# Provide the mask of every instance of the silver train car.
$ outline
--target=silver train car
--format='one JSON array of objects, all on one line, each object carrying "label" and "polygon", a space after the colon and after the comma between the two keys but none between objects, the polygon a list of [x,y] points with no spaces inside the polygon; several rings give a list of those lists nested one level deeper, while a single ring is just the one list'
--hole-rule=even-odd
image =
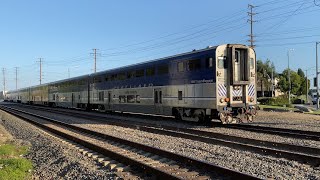
[{"label": "silver train car", "polygon": [[91,109],[105,112],[114,111],[149,114],[154,115],[173,116],[178,119],[189,121],[203,122],[218,118],[223,123],[234,123],[244,121],[252,121],[256,113],[256,58],[254,50],[244,45],[236,44],[226,44],[203,49],[141,63],[119,68],[59,81],[6,93],[9,100],[23,103],[34,104],[72,108]]}]

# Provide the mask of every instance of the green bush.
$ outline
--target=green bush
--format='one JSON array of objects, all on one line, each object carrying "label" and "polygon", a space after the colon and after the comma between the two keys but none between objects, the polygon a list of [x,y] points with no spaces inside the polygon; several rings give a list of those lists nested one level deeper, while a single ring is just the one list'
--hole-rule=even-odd
[{"label": "green bush", "polygon": [[[281,96],[277,97],[273,97],[275,98],[268,97],[258,98],[258,100],[260,103],[260,104],[264,105],[279,106],[283,106],[285,105],[287,107],[292,107],[292,105],[288,103],[288,98],[284,96]],[[291,104],[294,100],[295,102],[295,99],[291,99]]]}]

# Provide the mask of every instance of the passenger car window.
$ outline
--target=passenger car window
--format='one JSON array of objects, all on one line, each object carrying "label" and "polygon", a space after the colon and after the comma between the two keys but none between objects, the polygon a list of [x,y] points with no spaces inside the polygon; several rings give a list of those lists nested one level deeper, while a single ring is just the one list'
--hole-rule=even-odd
[{"label": "passenger car window", "polygon": [[140,69],[142,70],[137,70],[136,73],[136,77],[143,77],[144,75],[144,69]]},{"label": "passenger car window", "polygon": [[213,58],[207,58],[206,61],[206,68],[209,68],[213,67]]},{"label": "passenger car window", "polygon": [[127,102],[130,103],[135,103],[135,95],[127,95]]},{"label": "passenger car window", "polygon": [[226,57],[218,57],[218,68],[221,69],[227,68],[227,64]]},{"label": "passenger car window", "polygon": [[178,65],[178,72],[183,72],[184,70],[184,63],[183,62],[179,62]]},{"label": "passenger car window", "polygon": [[178,91],[178,100],[182,100],[182,91]]},{"label": "passenger car window", "polygon": [[151,76],[155,75],[155,68],[153,67],[149,68],[147,68],[146,71],[146,76]]},{"label": "passenger car window", "polygon": [[201,68],[201,63],[200,59],[197,59],[193,60],[189,60],[188,63],[188,67],[189,71],[193,71],[197,70]]},{"label": "passenger car window", "polygon": [[255,63],[253,58],[250,58],[250,68],[253,69],[255,65],[254,66]]},{"label": "passenger car window", "polygon": [[169,73],[169,69],[168,65],[162,65],[158,67],[158,75],[167,74]]}]

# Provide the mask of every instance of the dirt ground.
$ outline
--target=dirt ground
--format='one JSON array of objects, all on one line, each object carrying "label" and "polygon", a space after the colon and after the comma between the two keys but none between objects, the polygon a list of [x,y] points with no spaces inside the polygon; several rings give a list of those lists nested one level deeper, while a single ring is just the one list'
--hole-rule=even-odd
[{"label": "dirt ground", "polygon": [[9,141],[13,139],[12,135],[7,132],[6,130],[2,125],[3,121],[2,118],[2,114],[0,114],[0,144],[2,144]]}]

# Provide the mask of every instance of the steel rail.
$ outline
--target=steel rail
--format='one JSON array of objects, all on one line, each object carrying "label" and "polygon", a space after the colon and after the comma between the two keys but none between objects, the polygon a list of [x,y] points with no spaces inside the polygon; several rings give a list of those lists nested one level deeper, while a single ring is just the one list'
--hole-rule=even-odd
[{"label": "steel rail", "polygon": [[[268,127],[264,126],[260,126],[245,124],[224,124],[213,122],[211,122],[209,126],[212,127],[216,127],[229,128],[243,130],[252,132],[269,134],[274,135],[287,136],[285,137],[304,139],[311,140],[320,141],[320,132],[312,131],[298,130],[282,128]],[[100,118],[106,118],[105,116],[97,114],[88,115],[87,113],[83,111],[79,111],[74,109],[69,109],[76,112],[79,112],[73,115],[79,117],[78,114],[83,117],[84,116],[88,116]],[[123,118],[124,117],[122,116],[127,117],[122,114],[118,114],[119,117],[110,117],[113,119],[119,119]],[[153,123],[145,123],[146,126],[155,126],[155,124]],[[55,112],[52,110],[47,109],[43,109],[46,107],[41,107],[37,106],[38,107],[47,111]],[[139,118],[143,117],[146,118],[144,115],[133,115]],[[165,120],[169,121],[167,117],[160,117]],[[32,108],[36,108],[36,106],[35,106],[27,106]],[[135,122],[137,121],[127,120],[125,121],[130,121]],[[62,109],[59,109],[60,113]],[[160,118],[158,117],[153,117],[156,118]]]},{"label": "steel rail", "polygon": [[228,128],[237,129],[254,132],[261,133],[266,133],[271,134],[284,136],[297,138],[311,140],[320,141],[320,132],[312,131],[299,130],[293,129],[279,128],[262,126],[243,124],[228,124],[224,125],[220,124],[219,127],[224,127]]},{"label": "steel rail", "polygon": [[[198,130],[185,128],[181,128],[169,126],[157,125],[149,127],[144,124],[139,125],[137,124],[131,124],[115,121],[110,122],[105,120],[98,119],[94,121],[102,122],[111,125],[136,129],[148,132],[177,137],[203,142],[211,144],[220,144],[228,147],[235,148],[242,150],[244,149],[261,154],[293,160],[308,164],[314,166],[320,166],[320,149],[316,148],[293,145],[283,143],[279,143],[246,138],[227,135],[217,133],[209,132]],[[61,114],[75,116],[83,118],[83,115],[75,115],[74,113],[66,112],[65,111]],[[93,118],[89,115],[87,115],[88,118]]]},{"label": "steel rail", "polygon": [[[63,122],[46,117],[23,111],[12,108],[0,106],[0,109],[10,113],[14,113],[11,111],[16,111],[49,121],[81,132],[117,142],[139,149],[172,159],[179,162],[193,166],[195,166],[203,170],[202,168],[215,171],[218,174],[222,174],[233,179],[243,178],[244,179],[259,179],[259,178],[236,171],[223,167],[210,163],[174,153],[157,148],[130,141],[116,137],[94,131],[76,126],[68,124]],[[167,179],[179,179],[179,177],[161,173],[167,173],[148,165],[146,166],[137,161],[117,153],[115,153],[109,150],[88,142],[84,142],[80,139],[76,137],[63,133],[62,132],[62,136],[78,143],[88,148],[100,153],[126,162],[133,165],[143,166],[143,168],[151,172],[155,172],[159,177]],[[55,133],[61,133],[42,124],[36,122],[16,113],[13,114],[16,116],[22,118],[34,124],[38,125]]]}]

